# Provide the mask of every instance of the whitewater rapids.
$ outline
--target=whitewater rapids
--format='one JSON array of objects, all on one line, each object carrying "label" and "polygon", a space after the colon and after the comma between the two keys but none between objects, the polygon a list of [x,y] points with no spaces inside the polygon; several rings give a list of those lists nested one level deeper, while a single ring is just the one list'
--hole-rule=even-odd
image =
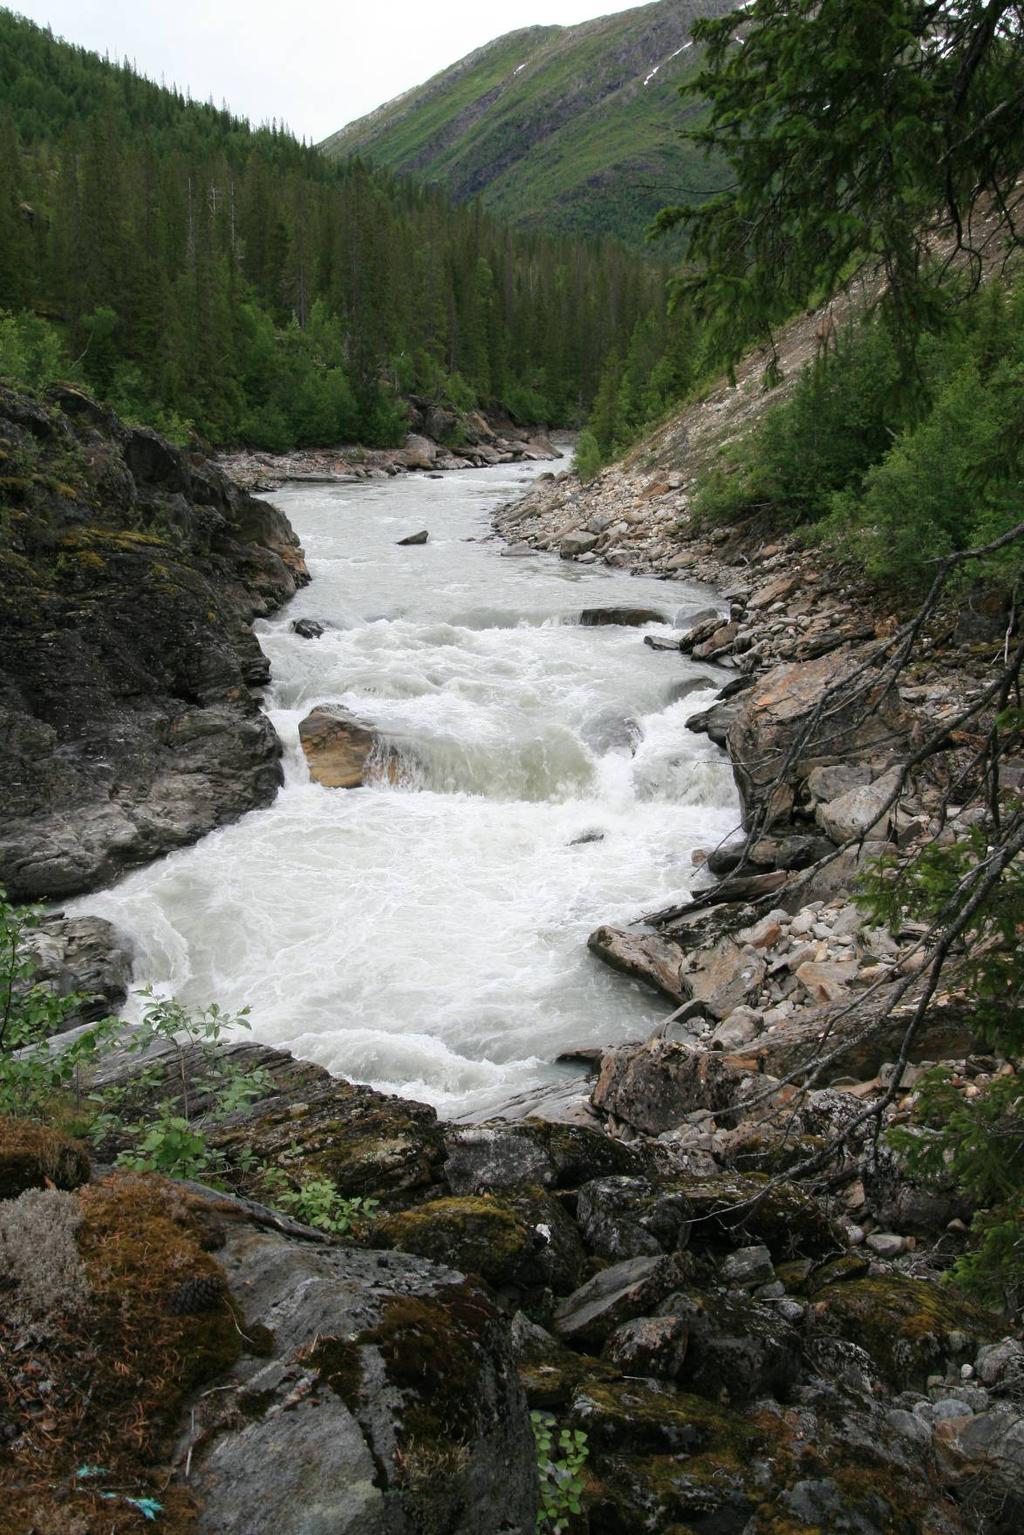
[{"label": "whitewater rapids", "polygon": [[[286,783],[275,803],[67,908],[106,916],[132,938],[138,955],[134,982],[193,1004],[251,1009],[252,1035],[354,1080],[430,1102],[447,1116],[480,1111],[561,1075],[553,1060],[562,1049],[643,1037],[666,1009],[655,996],[608,971],[585,950],[586,936],[600,922],[622,923],[684,897],[696,874],[690,856],[736,830],[738,809],[730,767],[708,740],[685,730],[685,719],[709,702],[723,679],[713,668],[644,646],[643,633],[664,634],[715,599],[705,588],[564,562],[554,556],[504,557],[489,528],[495,505],[516,497],[545,465],[508,467],[342,485],[292,485],[273,497],[302,539],[313,580],[281,614],[256,627],[274,674],[264,704],[284,743]],[[311,783],[298,742],[298,723],[314,705],[335,700],[400,744],[399,777],[346,792]],[[649,607],[664,615],[660,625],[581,627],[582,608]],[[332,625],[318,641],[296,637],[291,622],[307,615]],[[397,547],[397,539],[426,527],[426,546]]]}]

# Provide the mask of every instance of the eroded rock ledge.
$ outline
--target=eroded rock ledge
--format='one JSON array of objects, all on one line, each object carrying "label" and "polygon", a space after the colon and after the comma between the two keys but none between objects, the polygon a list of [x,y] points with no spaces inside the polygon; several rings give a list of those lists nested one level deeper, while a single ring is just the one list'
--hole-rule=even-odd
[{"label": "eroded rock ledge", "polygon": [[43,404],[0,389],[0,512],[5,526],[0,561],[0,879],[14,899],[56,898],[94,888],[129,867],[189,842],[275,797],[279,781],[279,741],[251,691],[267,682],[270,669],[250,627],[254,618],[272,613],[308,579],[299,542],[282,514],[241,490],[207,459],[177,449],[151,431],[131,428],[77,390],[59,388]]}]

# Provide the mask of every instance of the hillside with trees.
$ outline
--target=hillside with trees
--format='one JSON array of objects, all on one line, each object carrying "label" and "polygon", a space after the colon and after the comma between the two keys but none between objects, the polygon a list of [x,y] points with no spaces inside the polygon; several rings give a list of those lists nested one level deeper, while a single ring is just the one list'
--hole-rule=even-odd
[{"label": "hillside with trees", "polygon": [[181,441],[193,428],[218,444],[245,443],[273,450],[354,440],[377,447],[402,441],[404,394],[500,408],[522,420],[568,425],[588,410],[609,351],[627,352],[637,330],[660,360],[674,333],[665,304],[664,271],[639,261],[616,244],[511,232],[475,204],[455,207],[441,190],[404,183],[355,159],[335,164],[276,124],[259,128],[141,78],[129,66],[106,62],[5,10],[0,15],[0,377],[36,387],[55,377],[78,379],[129,418],[154,424]]}]

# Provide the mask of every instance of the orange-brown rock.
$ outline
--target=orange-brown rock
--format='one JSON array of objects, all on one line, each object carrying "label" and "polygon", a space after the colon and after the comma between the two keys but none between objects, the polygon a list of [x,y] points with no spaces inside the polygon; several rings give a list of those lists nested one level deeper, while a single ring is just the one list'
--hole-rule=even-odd
[{"label": "orange-brown rock", "polygon": [[[369,776],[371,760],[381,740],[375,731],[338,706],[325,705],[315,708],[299,725],[299,739],[313,780],[328,788],[353,788],[362,786]],[[393,782],[397,769],[397,755],[391,747],[381,746],[377,759],[381,761],[385,773]]]}]

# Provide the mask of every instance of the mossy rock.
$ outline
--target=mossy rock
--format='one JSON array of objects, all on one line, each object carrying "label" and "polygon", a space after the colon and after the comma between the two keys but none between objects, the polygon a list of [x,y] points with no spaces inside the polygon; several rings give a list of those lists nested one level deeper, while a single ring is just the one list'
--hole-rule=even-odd
[{"label": "mossy rock", "polygon": [[496,1289],[525,1291],[551,1289],[562,1296],[571,1292],[579,1282],[584,1256],[581,1241],[570,1219],[556,1202],[539,1190],[503,1197],[492,1195],[457,1197],[435,1200],[378,1221],[372,1231],[372,1246],[404,1250],[479,1276]]},{"label": "mossy rock", "polygon": [[554,1189],[573,1189],[595,1177],[643,1172],[646,1164],[642,1152],[588,1128],[530,1119],[520,1121],[448,1127],[445,1143],[447,1152],[446,1177],[452,1192],[460,1195],[515,1189],[533,1185]]},{"label": "mossy rock", "polygon": [[959,1364],[973,1359],[980,1344],[1000,1336],[999,1322],[954,1291],[934,1282],[887,1274],[835,1282],[813,1290],[812,1327],[856,1344],[866,1351],[886,1381],[897,1390],[923,1387],[929,1374],[944,1372],[947,1363]]},{"label": "mossy rock", "polygon": [[88,1182],[91,1169],[89,1157],[81,1145],[67,1136],[35,1122],[11,1119],[0,1119],[0,1199],[13,1199],[28,1190],[53,1185],[60,1189],[73,1190]]},{"label": "mossy rock", "polygon": [[664,1383],[649,1381],[603,1381],[590,1379],[580,1386],[573,1398],[570,1414],[572,1426],[585,1430],[593,1450],[607,1450],[622,1454],[693,1454],[713,1448],[728,1454],[739,1463],[753,1455],[764,1439],[738,1412]]},{"label": "mossy rock", "polygon": [[[316,1089],[302,1100],[258,1105],[210,1135],[211,1144],[242,1169],[248,1161],[283,1169],[292,1182],[328,1180],[344,1198],[374,1198],[390,1209],[435,1196],[442,1191],[443,1134],[432,1108],[341,1081],[332,1081],[328,1087]],[[260,1198],[257,1178],[241,1172],[241,1184]]]},{"label": "mossy rock", "polygon": [[770,1394],[785,1399],[801,1374],[802,1346],[800,1334],[770,1303],[733,1299],[729,1293],[693,1290],[673,1294],[658,1309],[660,1315],[680,1318],[688,1328],[688,1342],[676,1380],[712,1397],[723,1395],[733,1402]]},{"label": "mossy rock", "polygon": [[837,1229],[814,1198],[793,1183],[776,1183],[765,1173],[724,1173],[699,1180],[682,1182],[669,1186],[685,1198],[691,1222],[691,1245],[698,1246],[702,1240],[721,1241],[734,1248],[760,1242],[768,1247],[774,1260],[782,1262],[801,1256],[821,1256],[842,1251],[844,1244]]}]

